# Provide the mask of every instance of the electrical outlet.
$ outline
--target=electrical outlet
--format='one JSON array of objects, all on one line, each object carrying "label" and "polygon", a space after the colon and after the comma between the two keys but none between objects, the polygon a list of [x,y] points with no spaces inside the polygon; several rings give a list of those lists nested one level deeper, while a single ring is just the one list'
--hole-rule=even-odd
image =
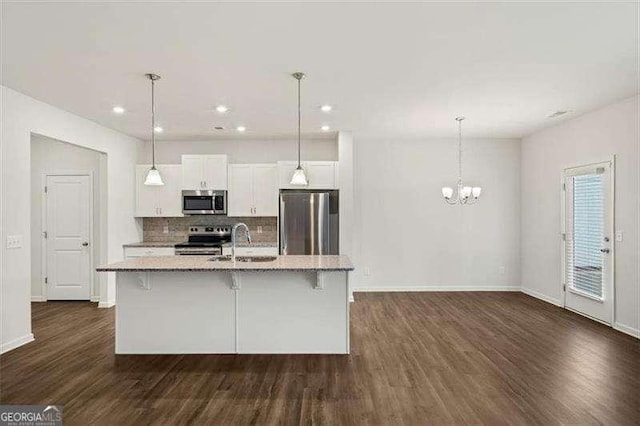
[{"label": "electrical outlet", "polygon": [[263,229],[262,226],[257,226],[256,231],[256,233],[260,234],[263,233]]},{"label": "electrical outlet", "polygon": [[20,235],[15,235],[13,236],[7,236],[6,247],[8,249],[12,249],[21,248],[22,246],[22,236]]},{"label": "electrical outlet", "polygon": [[623,232],[621,231],[616,231],[615,236],[615,241],[618,242],[622,242],[623,240]]},{"label": "electrical outlet", "polygon": [[163,228],[163,232],[164,234],[168,234],[169,232],[169,227],[168,223],[165,223],[164,227]]}]

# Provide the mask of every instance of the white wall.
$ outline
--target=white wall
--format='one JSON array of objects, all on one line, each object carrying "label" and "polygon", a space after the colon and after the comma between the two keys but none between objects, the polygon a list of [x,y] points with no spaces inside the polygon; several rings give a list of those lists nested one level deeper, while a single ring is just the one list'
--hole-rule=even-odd
[{"label": "white wall", "polygon": [[[106,262],[107,258],[106,242],[107,234],[106,210],[107,204],[101,205],[101,201],[106,200],[107,192],[107,168],[106,154],[93,150],[62,142],[40,135],[32,134],[31,141],[31,301],[45,301],[46,291],[43,291],[44,283],[44,272],[42,267],[43,249],[43,207],[44,201],[43,190],[45,173],[64,171],[85,171],[93,174],[93,234],[91,238],[91,245],[93,252],[93,262],[96,266]],[[94,279],[94,285],[91,291],[91,299],[95,301],[99,300],[101,283],[105,286],[107,275],[93,271]]]},{"label": "white wall", "polygon": [[[441,195],[441,186],[455,186],[457,178],[457,139],[405,140],[377,139],[354,139],[355,153],[355,261],[357,268],[353,277],[353,289],[382,290],[425,289],[517,289],[520,285],[520,260],[519,245],[520,223],[520,145],[518,140],[463,140],[463,176],[465,182],[484,187],[480,202],[473,206],[447,205]],[[364,276],[368,267],[371,276]]]},{"label": "white wall", "polygon": [[[275,162],[281,160],[297,160],[297,140],[291,139],[267,139],[263,140],[253,139],[232,139],[228,140],[196,141],[156,141],[156,163],[163,164],[181,164],[181,154],[228,154],[230,163],[262,163]],[[334,161],[338,159],[338,149],[335,137],[330,139],[302,139],[301,144],[301,154],[302,160],[319,160]],[[149,164],[151,160],[151,144],[147,142],[141,146],[138,155],[138,164]]]},{"label": "white wall", "polygon": [[639,183],[639,142],[640,136],[638,128],[640,97],[635,96],[524,138],[522,144],[522,208],[522,283],[524,290],[560,305],[562,299],[561,284],[561,251],[560,178],[564,168],[606,160],[616,154],[615,187],[615,229],[625,232],[623,242],[615,243],[615,326],[638,336],[640,303],[638,246],[639,232],[638,221]]},{"label": "white wall", "polygon": [[[134,218],[134,177],[139,141],[19,93],[2,86],[2,108],[1,187],[2,209],[1,250],[0,351],[5,351],[30,341],[31,335],[30,301],[31,285],[31,223],[30,206],[31,202],[30,147],[31,132],[107,153],[108,195],[107,225],[108,229],[108,262],[122,259],[122,244],[139,240],[142,235],[140,225]],[[108,304],[115,301],[115,286],[114,277],[110,275],[106,288],[101,289],[101,303]],[[23,247],[16,249],[6,249],[5,241],[8,235],[22,235]]]}]

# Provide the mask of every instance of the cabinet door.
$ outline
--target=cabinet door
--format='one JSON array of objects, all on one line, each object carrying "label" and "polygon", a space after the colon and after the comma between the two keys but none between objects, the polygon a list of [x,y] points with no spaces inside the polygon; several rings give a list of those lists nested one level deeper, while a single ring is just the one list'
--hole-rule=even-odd
[{"label": "cabinet door", "polygon": [[136,165],[136,194],[135,217],[153,217],[159,215],[158,204],[158,186],[148,186],[144,185],[145,180],[151,165]]},{"label": "cabinet door", "polygon": [[278,216],[278,167],[274,164],[257,164],[253,166],[253,183],[254,215],[261,216]]},{"label": "cabinet door", "polygon": [[305,170],[307,174],[307,178],[309,183],[308,188],[319,189],[337,189],[337,163],[330,161],[311,161],[305,163]]},{"label": "cabinet door", "polygon": [[204,172],[203,179],[205,183],[205,189],[214,190],[228,190],[228,185],[227,178],[228,174],[227,165],[227,155],[205,155],[203,164]]},{"label": "cabinet door", "polygon": [[182,196],[181,192],[182,188],[182,165],[158,165],[157,167],[164,182],[164,186],[158,187],[158,204],[160,216],[167,217],[182,217]]},{"label": "cabinet door", "polygon": [[229,181],[228,204],[228,216],[234,217],[253,216],[253,189],[252,166],[247,164],[233,164],[229,166]]},{"label": "cabinet door", "polygon": [[[278,171],[278,188],[285,189],[303,189],[307,187],[304,187],[291,185],[290,182],[294,172],[298,165],[296,161],[280,161],[277,163]],[[303,161],[302,166],[307,172],[304,161]]]},{"label": "cabinet door", "polygon": [[204,163],[203,156],[197,155],[182,155],[182,189],[189,190],[199,190],[204,189]]}]

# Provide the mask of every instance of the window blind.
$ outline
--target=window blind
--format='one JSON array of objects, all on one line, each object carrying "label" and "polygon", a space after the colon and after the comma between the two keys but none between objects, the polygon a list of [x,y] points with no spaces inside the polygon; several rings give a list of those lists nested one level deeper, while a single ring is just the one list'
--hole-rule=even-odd
[{"label": "window blind", "polygon": [[573,204],[567,236],[567,258],[568,262],[567,275],[567,282],[570,287],[597,297],[602,298],[603,294],[602,276],[603,254],[600,250],[602,246],[604,219],[603,182],[601,174],[586,174],[572,177]]}]

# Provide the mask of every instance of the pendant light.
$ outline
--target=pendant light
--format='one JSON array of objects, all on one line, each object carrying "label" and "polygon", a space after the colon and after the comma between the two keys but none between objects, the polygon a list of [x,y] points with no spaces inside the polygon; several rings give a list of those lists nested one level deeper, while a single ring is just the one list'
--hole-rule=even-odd
[{"label": "pendant light", "polygon": [[152,166],[147,175],[144,185],[153,186],[160,186],[164,185],[161,177],[159,172],[156,167],[155,162],[155,133],[156,129],[155,122],[155,81],[161,78],[159,75],[149,73],[145,75],[151,80],[151,125],[152,147]]},{"label": "pendant light", "polygon": [[291,185],[300,186],[307,186],[308,182],[304,170],[301,165],[301,154],[300,156],[301,148],[301,98],[300,91],[301,81],[305,76],[305,74],[301,72],[296,72],[291,75],[298,81],[298,165],[294,172],[290,182]]},{"label": "pendant light", "polygon": [[462,122],[466,117],[456,117],[455,119],[458,123],[459,136],[458,141],[458,170],[457,193],[455,198],[453,197],[454,191],[452,187],[443,187],[442,192],[445,202],[452,205],[457,204],[474,204],[478,200],[482,190],[481,187],[472,187],[463,185],[462,178]]}]

